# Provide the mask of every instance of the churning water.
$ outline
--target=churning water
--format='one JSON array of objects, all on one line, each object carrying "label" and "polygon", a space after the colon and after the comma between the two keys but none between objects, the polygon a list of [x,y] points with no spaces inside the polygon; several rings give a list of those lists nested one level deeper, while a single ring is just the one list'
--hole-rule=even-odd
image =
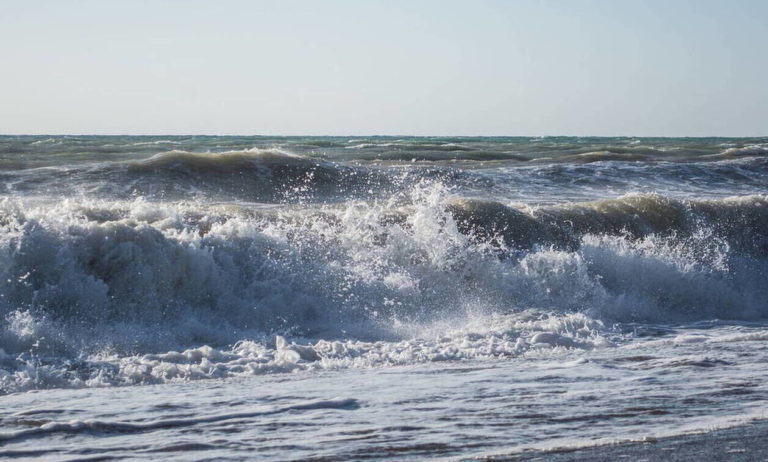
[{"label": "churning water", "polygon": [[557,446],[694,431],[765,416],[768,343],[768,139],[529,138],[5,137],[0,137],[0,388],[3,402],[0,455],[22,457],[249,458],[297,459],[473,457]]}]

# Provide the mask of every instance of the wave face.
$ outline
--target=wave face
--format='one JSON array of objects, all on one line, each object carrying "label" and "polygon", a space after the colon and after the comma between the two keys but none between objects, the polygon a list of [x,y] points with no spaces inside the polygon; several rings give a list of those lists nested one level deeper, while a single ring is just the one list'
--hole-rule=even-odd
[{"label": "wave face", "polygon": [[[14,152],[22,164],[0,171],[4,188],[0,206],[0,387],[5,392],[42,387],[120,385],[329,367],[377,366],[443,360],[519,356],[550,348],[600,348],[630,341],[642,332],[690,322],[762,322],[768,315],[768,208],[766,164],[759,140],[502,139],[176,138],[78,138],[0,137],[6,168]],[[631,159],[611,155],[594,162],[596,144],[636,149]],[[509,152],[517,142],[516,157],[474,159],[478,152]],[[557,146],[564,154],[547,161]],[[387,151],[390,157],[358,153]]]}]

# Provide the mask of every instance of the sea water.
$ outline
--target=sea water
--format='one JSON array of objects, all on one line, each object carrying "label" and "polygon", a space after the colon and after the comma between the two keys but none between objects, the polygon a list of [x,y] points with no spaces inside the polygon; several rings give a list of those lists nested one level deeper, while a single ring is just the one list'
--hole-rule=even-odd
[{"label": "sea water", "polygon": [[768,139],[684,138],[114,137],[4,136],[0,144],[0,457],[68,459],[83,458],[322,460],[472,458],[702,431],[766,417],[768,342]]}]

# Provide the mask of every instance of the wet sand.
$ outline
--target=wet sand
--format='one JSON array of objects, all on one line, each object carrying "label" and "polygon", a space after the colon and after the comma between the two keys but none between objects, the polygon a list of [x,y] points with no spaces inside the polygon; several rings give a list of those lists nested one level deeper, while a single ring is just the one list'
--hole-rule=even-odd
[{"label": "wet sand", "polygon": [[631,442],[575,449],[562,449],[551,451],[526,452],[522,454],[490,457],[483,460],[502,461],[602,461],[611,462],[624,460],[636,462],[645,461],[708,462],[731,461],[768,461],[768,419],[745,425],[703,433],[651,440],[644,442]]}]

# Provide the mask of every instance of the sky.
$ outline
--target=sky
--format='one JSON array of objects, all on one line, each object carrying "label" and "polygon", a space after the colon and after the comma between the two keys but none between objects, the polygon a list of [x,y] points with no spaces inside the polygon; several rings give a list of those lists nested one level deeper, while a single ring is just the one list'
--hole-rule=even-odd
[{"label": "sky", "polygon": [[439,135],[768,136],[768,0],[633,0],[560,0],[456,1],[398,0],[316,1],[160,0],[152,1],[0,0],[0,134],[231,134],[254,135]]}]

